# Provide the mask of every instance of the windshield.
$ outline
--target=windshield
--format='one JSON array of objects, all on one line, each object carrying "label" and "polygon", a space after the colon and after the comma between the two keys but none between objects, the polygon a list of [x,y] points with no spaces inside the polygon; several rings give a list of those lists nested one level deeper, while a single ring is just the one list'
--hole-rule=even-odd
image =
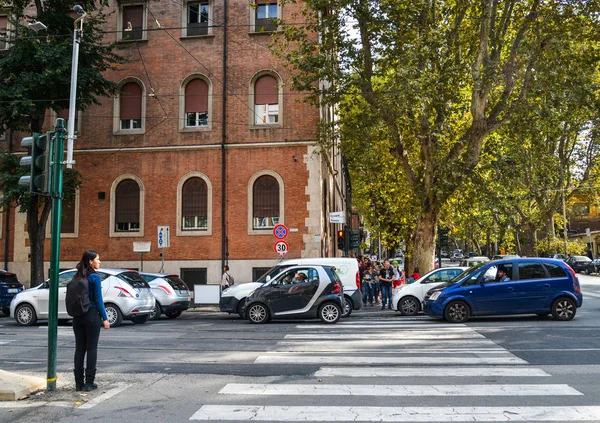
[{"label": "windshield", "polygon": [[487,263],[480,263],[475,266],[468,269],[459,274],[447,283],[450,285],[456,284],[458,282],[464,279],[468,276],[470,276],[477,272],[482,266],[486,264]]},{"label": "windshield", "polygon": [[293,265],[281,265],[279,264],[274,266],[258,278],[256,282],[265,284],[268,275],[271,279],[272,278],[284,270],[292,266]]}]

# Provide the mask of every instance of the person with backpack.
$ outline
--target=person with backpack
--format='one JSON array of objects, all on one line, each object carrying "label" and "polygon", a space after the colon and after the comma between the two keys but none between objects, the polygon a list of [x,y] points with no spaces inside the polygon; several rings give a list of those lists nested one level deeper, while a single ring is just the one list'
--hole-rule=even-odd
[{"label": "person with backpack", "polygon": [[[73,316],[73,329],[75,337],[74,371],[76,391],[91,391],[97,389],[95,382],[97,355],[97,350],[100,328],[109,329],[110,326],[102,298],[101,278],[96,272],[101,262],[96,251],[88,250],[83,253],[81,261],[76,266],[77,272],[74,278],[67,286],[66,303],[69,314]],[[84,378],[84,358],[88,358],[85,370],[85,381]]]},{"label": "person with backpack", "polygon": [[225,265],[223,269],[225,269],[224,270],[221,283],[222,289],[225,289],[229,287],[234,285],[234,279],[230,272],[229,271],[229,266]]}]

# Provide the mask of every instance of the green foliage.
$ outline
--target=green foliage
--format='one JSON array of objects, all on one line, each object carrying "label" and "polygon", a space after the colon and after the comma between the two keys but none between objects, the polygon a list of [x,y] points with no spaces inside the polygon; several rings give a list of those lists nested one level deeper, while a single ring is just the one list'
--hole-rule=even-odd
[{"label": "green foliage", "polygon": [[[51,109],[57,112],[69,107],[74,19],[69,14],[74,2],[65,0],[51,0],[40,3],[27,0],[14,0],[10,16],[11,24],[15,29],[10,48],[0,56],[0,120],[5,127],[26,132],[41,132],[47,110]],[[106,19],[101,3],[96,10],[93,1],[83,5],[88,11],[80,44],[77,86],[77,110],[84,110],[92,104],[98,104],[97,97],[111,95],[116,87],[115,83],[104,78],[103,73],[125,60],[113,52],[115,45],[103,43],[102,27]],[[24,23],[37,20],[47,25],[47,31],[39,34],[28,28]]]},{"label": "green foliage", "polygon": [[[535,249],[540,256],[547,256],[559,253],[564,253],[565,245],[564,239],[553,237],[547,237],[538,242]],[[585,255],[587,250],[587,246],[582,240],[568,240],[568,253],[572,255]]]}]

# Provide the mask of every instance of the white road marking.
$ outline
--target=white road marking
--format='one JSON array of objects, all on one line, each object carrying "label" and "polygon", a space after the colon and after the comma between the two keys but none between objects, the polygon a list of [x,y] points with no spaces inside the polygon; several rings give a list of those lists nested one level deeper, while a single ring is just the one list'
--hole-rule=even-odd
[{"label": "white road marking", "polygon": [[[387,325],[375,324],[364,324],[356,323],[344,325],[336,325],[335,328],[336,332],[340,329],[369,329],[373,331],[382,330],[388,331],[390,327],[398,329],[408,327],[415,329],[415,322],[408,322],[404,324],[396,323]],[[331,325],[325,324],[316,324],[312,325],[297,325],[296,329],[328,329],[332,330],[334,329]],[[424,329],[429,328],[446,328],[450,330],[456,325],[451,326],[444,324],[434,324],[421,325]],[[462,328],[467,327],[464,325],[458,325],[457,323],[456,328]]]},{"label": "white road marking", "polygon": [[[471,356],[455,357],[445,357],[441,361],[439,356],[405,356],[391,357],[369,356],[319,356],[297,355],[270,355],[257,357],[254,363],[273,364],[329,364],[331,365],[350,362],[356,365],[363,364],[372,364],[376,365],[389,364],[408,364],[412,365],[431,364],[435,365],[441,363],[446,364],[463,365],[466,363],[473,365],[497,365],[520,364],[528,364],[526,361],[511,354],[510,356],[502,357],[475,357]],[[466,350],[464,354],[470,354]]]},{"label": "white road marking", "polygon": [[[388,333],[390,338],[391,337],[397,336],[403,339],[435,340],[456,339],[487,339],[485,336],[473,331],[462,333],[449,333],[446,331],[440,331],[420,333],[399,331],[393,331]],[[349,333],[337,334],[330,334],[316,333],[312,334],[308,333],[301,333],[299,334],[289,334],[284,337],[284,339],[345,339],[352,340],[367,339],[371,340],[375,337],[371,334],[353,334]]]},{"label": "white road marking", "polygon": [[585,291],[583,294],[584,300],[586,296],[587,297],[600,298],[600,294],[596,293],[593,293]]},{"label": "white road marking", "polygon": [[314,340],[278,341],[276,345],[287,346],[291,345],[302,346],[311,346],[328,349],[331,348],[374,348],[404,346],[419,346],[430,347],[459,346],[467,348],[479,348],[489,346],[498,346],[496,343],[487,338],[461,340],[463,339],[445,339],[437,340],[431,339],[427,340],[419,339],[391,339],[386,337],[385,339],[379,338],[348,340],[340,340],[330,343],[324,343],[323,340]]},{"label": "white road marking", "polygon": [[[510,352],[500,347],[490,347],[485,349],[445,348],[425,348],[377,349],[377,353],[386,354],[401,354],[398,358],[397,363],[404,363],[403,357],[407,354],[469,354],[476,354],[515,355]],[[326,352],[332,354],[346,354],[350,351],[358,353],[367,353],[371,354],[375,351],[372,349],[359,348],[353,349],[336,349],[334,345],[331,349],[324,350],[322,349],[318,350],[310,348],[302,348],[304,347],[295,348],[291,345],[285,348],[280,347],[277,351],[268,351],[263,353],[270,354],[278,354],[298,352],[299,353],[321,353]],[[539,351],[539,349],[534,349],[531,351]]]},{"label": "white road marking", "polygon": [[600,406],[555,406],[533,407],[360,407],[328,406],[257,406],[235,405],[204,405],[195,414],[191,416],[189,420],[232,421],[272,421],[285,422],[296,421],[325,422],[348,421],[373,422],[489,422],[541,422],[600,421]]},{"label": "white road marking", "polygon": [[79,409],[89,409],[110,398],[114,396],[127,389],[131,385],[125,384],[117,384],[117,386],[101,395],[80,406]]},{"label": "white road marking", "polygon": [[346,396],[411,397],[464,396],[576,396],[584,394],[565,384],[487,384],[443,385],[378,385],[356,384],[352,385],[332,384],[257,384],[229,383],[218,392],[222,394],[247,395],[263,395],[273,396],[278,395],[295,396],[299,395],[310,396]]},{"label": "white road marking", "polygon": [[538,368],[530,368],[518,366],[520,367],[323,367],[313,374],[317,377],[412,377],[521,377],[550,377],[551,375]]}]

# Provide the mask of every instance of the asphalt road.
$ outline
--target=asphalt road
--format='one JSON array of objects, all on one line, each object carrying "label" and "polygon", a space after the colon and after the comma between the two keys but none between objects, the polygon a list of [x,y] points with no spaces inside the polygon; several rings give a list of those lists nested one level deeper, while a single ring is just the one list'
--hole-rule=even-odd
[{"label": "asphalt road", "polygon": [[[83,396],[75,392],[71,371],[74,340],[70,325],[59,327],[57,368],[59,375],[58,390],[14,403],[0,403],[0,422],[94,422],[280,421],[388,421],[407,422],[428,421],[600,421],[600,395],[597,382],[600,371],[600,277],[580,275],[585,302],[573,321],[561,322],[530,316],[476,318],[463,325],[451,325],[422,316],[408,318],[391,311],[368,308],[333,326],[324,326],[318,321],[286,321],[254,326],[232,315],[203,311],[191,311],[174,320],[165,319],[140,325],[126,324],[101,333],[97,381],[101,389]],[[0,369],[45,377],[47,348],[47,326],[20,327],[4,316],[0,320]]]}]

